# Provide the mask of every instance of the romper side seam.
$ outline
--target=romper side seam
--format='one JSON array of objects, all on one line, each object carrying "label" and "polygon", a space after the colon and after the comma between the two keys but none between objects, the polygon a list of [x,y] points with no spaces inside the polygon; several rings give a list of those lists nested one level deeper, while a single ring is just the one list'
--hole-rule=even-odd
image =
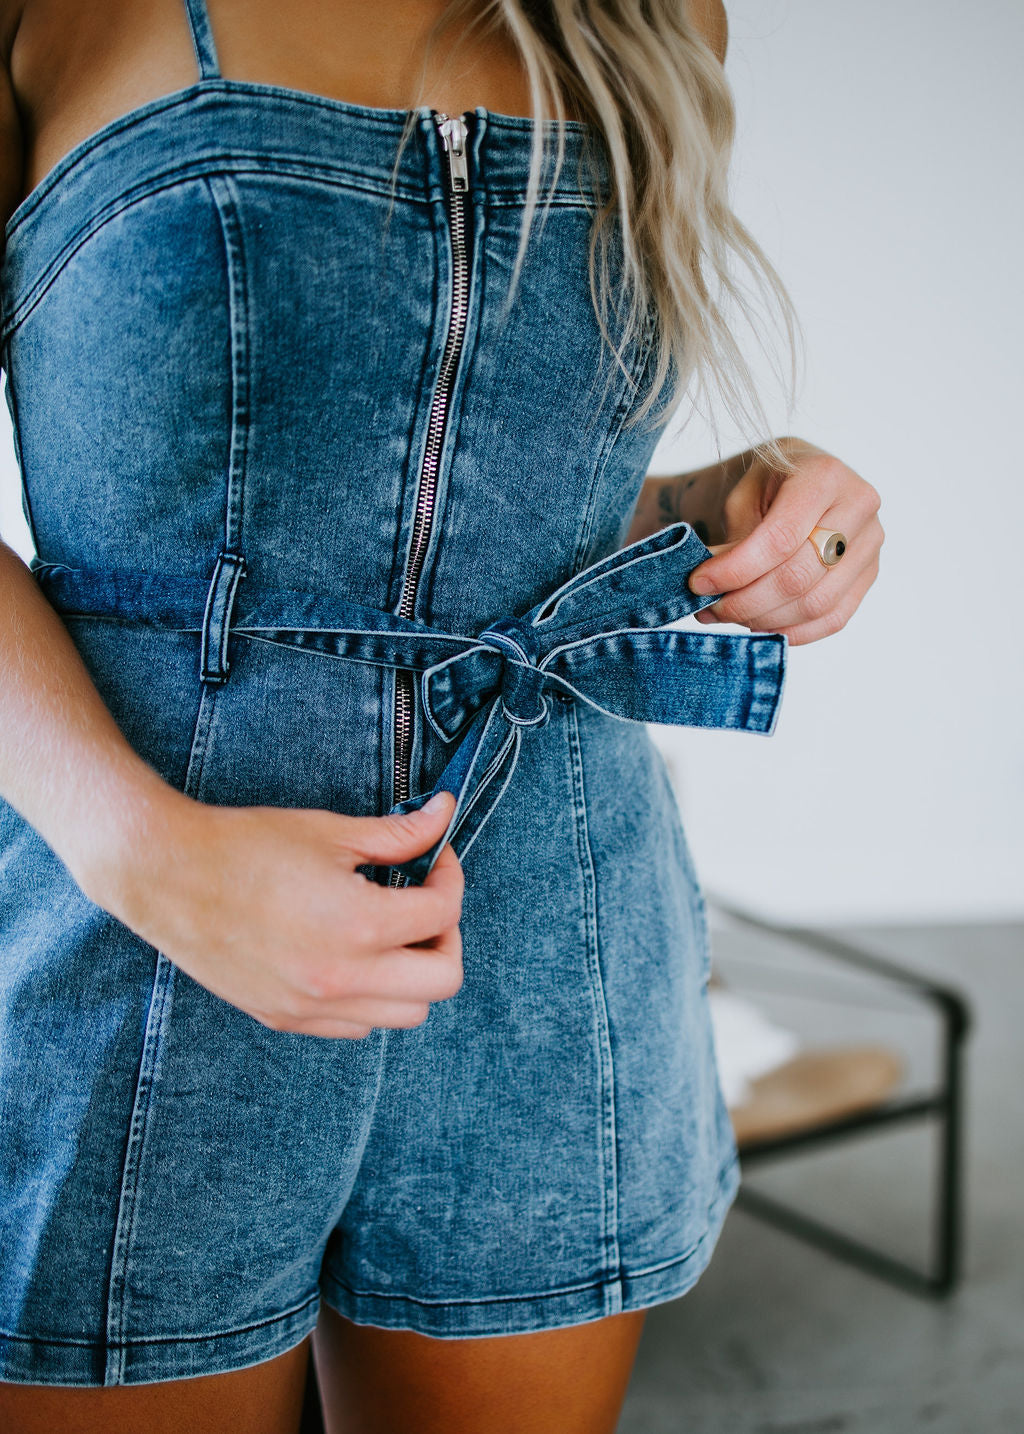
[{"label": "romper side seam", "polygon": [[243,550],[244,494],[247,471],[251,418],[250,372],[251,338],[248,274],[238,192],[234,180],[221,176],[213,176],[207,182],[222,231],[227,285],[230,333],[232,405],[225,513],[225,552],[241,554]]},{"label": "romper side seam", "polygon": [[132,1244],[141,1166],[161,1048],[173,993],[174,967],[162,953],[157,952],[152,990],[148,1012],[122,1176],[107,1298],[105,1386],[123,1384],[125,1371],[123,1342],[127,1301],[127,1280]]},{"label": "romper side seam", "polygon": [[600,1160],[602,1187],[603,1260],[606,1282],[602,1292],[607,1316],[622,1310],[621,1263],[618,1234],[617,1142],[614,1073],[608,1013],[601,970],[596,893],[596,873],[589,836],[578,719],[575,704],[566,704],[576,841],[583,888],[583,903],[586,926],[586,961],[594,1013],[596,1056],[599,1074],[600,1104]]},{"label": "romper side seam", "polygon": [[[119,1194],[107,1298],[105,1386],[125,1383],[125,1327],[127,1308],[127,1285],[141,1168],[164,1037],[170,1021],[176,967],[162,952],[157,951],[154,973]],[[218,689],[202,686],[183,788],[185,794],[196,798],[200,787]]]}]

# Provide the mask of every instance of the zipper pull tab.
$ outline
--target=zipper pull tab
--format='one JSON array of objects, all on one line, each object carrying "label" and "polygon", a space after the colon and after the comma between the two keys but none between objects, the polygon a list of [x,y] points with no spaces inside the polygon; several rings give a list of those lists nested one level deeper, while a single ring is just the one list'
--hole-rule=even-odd
[{"label": "zipper pull tab", "polygon": [[451,189],[456,192],[465,192],[469,189],[468,168],[465,146],[468,130],[462,118],[451,118],[442,114],[437,116],[442,144],[448,155]]}]

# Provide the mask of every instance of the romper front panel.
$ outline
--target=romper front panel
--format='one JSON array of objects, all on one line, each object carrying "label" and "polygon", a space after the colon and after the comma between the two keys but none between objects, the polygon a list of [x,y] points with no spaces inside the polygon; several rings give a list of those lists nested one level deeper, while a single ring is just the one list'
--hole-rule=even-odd
[{"label": "romper front panel", "polygon": [[[314,1326],[320,1296],[354,1319],[449,1337],[545,1329],[651,1304],[688,1289],[705,1266],[739,1179],[735,1148],[717,1084],[706,999],[708,950],[702,903],[663,765],[644,730],[572,701],[553,701],[546,721],[525,731],[513,780],[465,856],[464,988],[419,1027],[343,1042],[273,1032],[207,991],[81,893],[63,866],[11,806],[0,803],[0,1378],[69,1384],[138,1383],[238,1368],[294,1345]],[[201,681],[201,624],[172,616],[202,603],[219,561],[245,559],[240,589],[294,605],[355,603],[393,615],[399,600],[453,297],[446,165],[431,112],[420,110],[391,185],[404,116],[213,77],[131,114],[76,150],[12,216],[0,284],[7,393],[41,572],[89,574],[111,596],[111,613],[63,614],[71,637],[125,737],[170,783],[201,801],[380,815],[392,805],[394,669],[225,627],[221,668]],[[477,109],[469,117],[469,306],[438,464],[436,509],[414,616],[434,629],[472,637],[498,618],[521,613],[621,545],[661,426],[624,427],[649,366],[649,332],[610,373],[586,278],[589,205],[576,180],[584,127],[569,126],[564,170],[543,228],[532,235],[516,302],[504,312],[529,169],[530,122]],[[412,789],[429,789],[452,750],[425,722],[417,696]]]}]

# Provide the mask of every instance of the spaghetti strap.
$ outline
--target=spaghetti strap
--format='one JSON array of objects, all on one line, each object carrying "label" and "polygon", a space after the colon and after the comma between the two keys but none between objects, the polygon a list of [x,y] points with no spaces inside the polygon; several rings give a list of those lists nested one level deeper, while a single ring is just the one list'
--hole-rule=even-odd
[{"label": "spaghetti strap", "polygon": [[201,79],[216,78],[220,76],[219,64],[207,10],[206,0],[184,0],[185,7],[199,67]]}]

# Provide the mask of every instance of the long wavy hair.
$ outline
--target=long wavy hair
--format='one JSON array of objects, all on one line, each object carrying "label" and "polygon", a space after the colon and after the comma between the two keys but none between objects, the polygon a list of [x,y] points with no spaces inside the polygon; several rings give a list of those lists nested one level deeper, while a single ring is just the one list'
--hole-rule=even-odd
[{"label": "long wavy hair", "polygon": [[[750,368],[734,332],[731,305],[750,328],[779,377],[772,350],[762,342],[754,296],[731,272],[736,259],[752,274],[760,297],[775,298],[790,353],[789,404],[796,390],[798,318],[782,280],[761,247],[730,207],[727,179],[735,133],[735,105],[721,62],[686,15],[683,0],[450,0],[426,37],[421,77],[435,47],[456,30],[448,61],[474,30],[502,30],[516,43],[528,79],[533,117],[555,120],[554,125],[534,123],[526,203],[507,302],[514,296],[537,209],[543,216],[562,167],[567,106],[602,137],[610,184],[603,201],[592,166],[594,204],[589,253],[590,289],[601,332],[616,365],[636,385],[623,357],[651,323],[654,333],[648,390],[629,416],[628,426],[645,420],[661,396],[664,405],[652,421],[666,421],[680,406],[696,375],[695,409],[701,402],[718,438],[709,393],[717,387],[727,411],[762,457],[785,471],[792,463],[774,438]],[[552,130],[556,139],[551,184],[541,207],[540,184]],[[619,245],[617,286],[610,279],[611,244]],[[411,111],[399,154],[414,126]]]}]

